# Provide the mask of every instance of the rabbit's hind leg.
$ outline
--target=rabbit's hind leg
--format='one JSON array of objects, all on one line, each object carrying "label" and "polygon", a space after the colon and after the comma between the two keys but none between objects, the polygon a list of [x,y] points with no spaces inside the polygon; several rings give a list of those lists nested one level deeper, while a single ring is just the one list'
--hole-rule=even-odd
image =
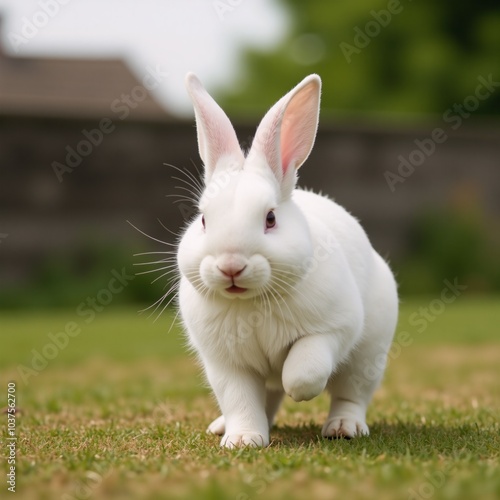
[{"label": "rabbit's hind leg", "polygon": [[395,281],[389,268],[382,258],[376,254],[377,265],[374,271],[372,284],[368,298],[365,304],[365,326],[361,340],[354,348],[348,360],[329,381],[327,388],[331,395],[331,403],[329,415],[321,433],[325,437],[342,437],[349,438],[361,435],[369,435],[369,430],[366,421],[366,410],[372,398],[374,392],[383,378],[388,354],[396,327],[398,311],[398,299]]},{"label": "rabbit's hind leg", "polygon": [[330,438],[338,437],[351,438],[361,435],[368,435],[369,431],[366,421],[366,410],[374,392],[382,378],[385,366],[386,355],[385,348],[382,353],[379,346],[376,356],[378,362],[375,366],[373,362],[374,356],[371,348],[377,349],[365,340],[358,346],[349,359],[329,381],[327,388],[331,396],[331,404],[328,418],[322,429],[322,436]]}]

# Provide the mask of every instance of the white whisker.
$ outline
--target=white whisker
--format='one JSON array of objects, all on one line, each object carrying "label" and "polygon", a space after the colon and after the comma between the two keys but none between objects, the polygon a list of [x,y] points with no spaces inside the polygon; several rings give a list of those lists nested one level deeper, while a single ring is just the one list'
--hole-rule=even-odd
[{"label": "white whisker", "polygon": [[166,259],[168,258],[157,261],[151,261],[147,262],[133,263],[134,266],[150,265],[157,264],[161,264],[171,262],[173,262],[173,266],[175,265],[175,261],[170,258]]},{"label": "white whisker", "polygon": [[197,201],[192,198],[185,195],[179,194],[168,194],[170,195],[165,195],[165,197],[170,198],[177,198],[172,202],[174,203],[187,202],[193,205],[193,209],[196,205]]},{"label": "white whisker", "polygon": [[[271,280],[273,285],[276,286],[277,286],[287,294],[288,294],[287,290],[278,282],[276,281],[276,277],[273,277]],[[287,301],[282,298],[283,300],[282,301],[283,303],[286,307],[287,308],[290,315],[290,319],[294,318],[295,316],[292,312],[289,305]],[[280,295],[277,290],[274,289],[278,295]]]},{"label": "white whisker", "polygon": [[160,317],[166,309],[176,297],[177,295],[176,293],[164,306],[161,310],[157,317],[155,318],[154,322],[156,322]]},{"label": "white whisker", "polygon": [[141,275],[153,273],[165,270],[166,269],[172,269],[172,266],[165,266],[167,267],[162,267],[154,269],[146,270],[147,271],[136,272],[135,275]]},{"label": "white whisker", "polygon": [[282,309],[279,303],[279,301],[277,297],[276,297],[274,293],[274,290],[271,285],[267,289],[267,290],[270,294],[274,300],[280,312],[283,322],[284,323],[286,324],[286,320]]},{"label": "white whisker", "polygon": [[139,232],[148,238],[159,243],[170,246],[177,246],[177,245],[167,242],[160,240],[149,235],[143,231],[139,229],[129,221],[127,220],[126,222]]},{"label": "white whisker", "polygon": [[157,254],[172,254],[176,255],[177,252],[169,251],[148,251],[150,252],[145,252],[137,253],[133,254],[134,258],[136,256],[148,255]]},{"label": "white whisker", "polygon": [[[168,332],[167,330],[167,334],[169,334],[173,327],[176,322],[177,319],[180,313],[180,309],[178,307],[175,315],[170,326]],[[178,297],[178,294],[176,294],[175,297]]]},{"label": "white whisker", "polygon": [[[164,229],[168,232],[174,236],[178,239],[180,238],[180,234],[173,231],[166,227],[159,218],[157,220],[162,227]],[[177,246],[176,244],[172,244],[172,246]]]},{"label": "white whisker", "polygon": [[283,290],[285,290],[284,286],[279,283],[283,283],[291,289],[286,292],[289,293],[292,291],[302,298],[302,299],[308,306],[310,308],[316,313],[314,314],[319,314],[319,312],[315,306],[312,302],[310,297],[306,296],[302,291],[298,289],[296,285],[292,285],[282,279],[278,276],[274,276],[272,280],[276,280],[275,283],[278,286]]},{"label": "white whisker", "polygon": [[[176,271],[173,270],[171,269],[165,273],[162,274],[151,281],[151,284],[155,283],[157,281],[162,278],[171,274]],[[170,282],[167,282],[167,286],[168,284]]]},{"label": "white whisker", "polygon": [[191,182],[193,187],[201,193],[203,190],[203,184],[200,180],[201,175],[195,163],[193,162],[192,162],[197,172],[197,176],[195,175],[187,169],[182,169],[173,165],[166,164],[168,165],[176,170],[187,178],[187,180]]},{"label": "white whisker", "polygon": [[[176,189],[189,192],[192,195],[196,197],[196,196],[198,193],[196,191],[194,192],[192,187],[191,184],[189,188],[185,186],[175,186],[175,190]],[[174,177],[174,179],[178,179],[176,178]]]}]

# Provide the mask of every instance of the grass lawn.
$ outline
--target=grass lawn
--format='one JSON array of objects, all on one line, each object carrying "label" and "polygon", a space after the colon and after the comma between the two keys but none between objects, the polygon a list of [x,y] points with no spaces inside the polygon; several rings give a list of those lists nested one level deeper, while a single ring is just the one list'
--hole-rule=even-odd
[{"label": "grass lawn", "polygon": [[[372,435],[354,440],[323,440],[319,431],[328,411],[326,395],[304,404],[286,400],[271,434],[272,443],[268,449],[223,450],[218,447],[219,438],[205,434],[206,425],[219,414],[195,361],[186,355],[181,332],[175,327],[167,334],[173,315],[166,314],[156,324],[132,310],[103,310],[89,325],[74,311],[1,313],[0,381],[3,395],[0,408],[7,406],[7,382],[16,381],[17,412],[17,498],[28,499],[236,499],[421,499],[500,499],[500,298],[462,298],[444,308],[430,299],[411,299],[402,304],[399,330],[384,383],[377,393],[367,416]],[[74,321],[82,331],[61,348],[47,348],[52,334],[71,327]],[[2,457],[7,456],[7,413],[2,413]],[[19,370],[19,365],[32,369],[33,350],[44,353],[53,360],[35,360],[36,371]],[[3,471],[0,497],[7,498],[7,485]],[[419,308],[433,306],[429,313]]]}]

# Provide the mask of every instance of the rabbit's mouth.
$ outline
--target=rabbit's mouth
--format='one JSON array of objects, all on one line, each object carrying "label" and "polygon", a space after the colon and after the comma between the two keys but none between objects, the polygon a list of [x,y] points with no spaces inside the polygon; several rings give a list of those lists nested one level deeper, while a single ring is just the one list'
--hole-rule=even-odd
[{"label": "rabbit's mouth", "polygon": [[238,286],[233,284],[233,285],[228,288],[225,289],[227,292],[236,294],[241,293],[243,293],[247,291],[247,288],[243,288],[239,287]]}]

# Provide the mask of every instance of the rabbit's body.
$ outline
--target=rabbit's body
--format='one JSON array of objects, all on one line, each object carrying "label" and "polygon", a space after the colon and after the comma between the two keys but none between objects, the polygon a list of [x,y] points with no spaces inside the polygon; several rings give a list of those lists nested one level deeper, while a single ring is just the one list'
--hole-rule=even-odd
[{"label": "rabbit's body", "polygon": [[300,289],[292,290],[284,298],[278,286],[275,298],[258,298],[242,300],[214,296],[209,300],[197,291],[186,278],[182,278],[180,294],[183,299],[182,308],[191,344],[203,356],[212,355],[224,363],[254,370],[267,379],[273,379],[281,385],[281,374],[284,361],[292,343],[305,335],[335,332],[341,345],[339,363],[347,358],[354,344],[358,342],[362,335],[365,313],[370,307],[370,287],[373,274],[383,274],[387,265],[372,248],[365,233],[357,221],[339,205],[328,199],[308,191],[294,190],[293,201],[304,215],[310,229],[312,247],[318,255],[303,263],[308,272],[307,276],[300,284]]},{"label": "rabbit's body", "polygon": [[[228,155],[220,144],[215,149],[220,153],[206,179],[206,189],[200,201],[201,214],[188,228],[179,244],[178,259],[181,276],[179,300],[183,320],[191,345],[199,355],[223,413],[209,428],[212,432],[224,434],[222,445],[268,445],[270,427],[284,392],[297,401],[309,400],[328,388],[332,395],[332,407],[322,435],[351,437],[369,432],[365,422],[366,407],[383,374],[386,357],[396,325],[398,304],[395,281],[387,264],[374,250],[357,220],[331,199],[295,188],[295,171],[275,170],[264,140],[276,124],[276,116],[268,124],[265,118],[255,138],[256,145],[245,159],[234,150]],[[199,123],[211,117],[200,103],[200,87],[191,88]],[[281,121],[295,96],[304,101],[299,85],[279,109]],[[214,141],[207,131],[199,130],[200,150],[209,164],[206,142]],[[279,158],[292,157],[301,141],[294,138],[292,152],[281,149]],[[306,157],[312,144],[298,152]],[[304,159],[298,157],[294,163],[299,166]],[[261,150],[268,151],[265,162]]]}]

